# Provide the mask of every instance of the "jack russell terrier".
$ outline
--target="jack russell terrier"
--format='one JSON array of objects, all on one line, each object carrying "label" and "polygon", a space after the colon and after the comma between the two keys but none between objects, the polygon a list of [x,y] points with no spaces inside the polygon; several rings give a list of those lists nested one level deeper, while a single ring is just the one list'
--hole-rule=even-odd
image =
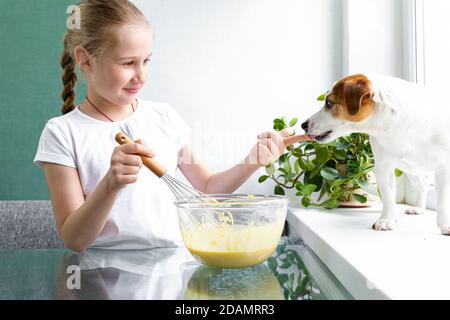
[{"label": "jack russell terrier", "polygon": [[331,91],[327,94],[324,106],[301,125],[307,135],[316,140],[325,143],[354,132],[363,132],[369,134],[371,145],[375,160],[375,175],[383,203],[383,209],[380,217],[371,227],[376,230],[393,230],[396,224],[395,189],[396,185],[394,172],[395,168],[418,177],[420,187],[416,205],[417,209],[406,210],[406,213],[424,213],[428,185],[424,174],[434,171],[437,197],[437,222],[442,234],[450,236],[450,105],[443,99],[445,95],[434,93],[428,88],[420,85],[389,76],[356,74],[346,77],[334,83]]}]

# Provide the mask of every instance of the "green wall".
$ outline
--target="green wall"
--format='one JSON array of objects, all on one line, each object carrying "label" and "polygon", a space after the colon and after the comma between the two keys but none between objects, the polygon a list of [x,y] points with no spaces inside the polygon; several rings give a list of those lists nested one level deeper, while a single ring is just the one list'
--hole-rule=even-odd
[{"label": "green wall", "polygon": [[[47,120],[60,114],[61,103],[60,94],[62,88],[59,58],[63,48],[62,41],[66,29],[67,7],[78,1],[54,0],[0,0],[0,111],[0,182],[0,200],[45,199],[50,199],[42,170],[35,166],[32,162],[35,154],[41,132]],[[80,84],[77,89],[77,102],[84,96],[85,84]]]}]

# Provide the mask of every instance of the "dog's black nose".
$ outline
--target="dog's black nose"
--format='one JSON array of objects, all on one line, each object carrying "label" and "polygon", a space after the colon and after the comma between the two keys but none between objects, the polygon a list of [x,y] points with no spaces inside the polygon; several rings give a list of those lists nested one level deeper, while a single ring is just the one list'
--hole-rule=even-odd
[{"label": "dog's black nose", "polygon": [[305,122],[301,124],[301,128],[305,131],[306,131],[308,130],[309,120],[305,121]]}]

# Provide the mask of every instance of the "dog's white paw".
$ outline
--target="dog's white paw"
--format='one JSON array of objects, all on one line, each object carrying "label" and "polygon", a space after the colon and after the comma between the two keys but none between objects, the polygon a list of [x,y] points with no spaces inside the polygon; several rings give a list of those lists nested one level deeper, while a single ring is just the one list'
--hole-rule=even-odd
[{"label": "dog's white paw", "polygon": [[443,235],[450,235],[450,225],[448,224],[442,224],[444,225],[439,225],[440,230]]},{"label": "dog's white paw", "polygon": [[383,219],[379,218],[372,226],[372,229],[377,231],[381,231],[394,230],[396,222],[395,220],[387,219]]},{"label": "dog's white paw", "polygon": [[425,209],[420,208],[416,207],[411,207],[407,209],[406,209],[404,213],[410,215],[421,215],[425,213]]}]

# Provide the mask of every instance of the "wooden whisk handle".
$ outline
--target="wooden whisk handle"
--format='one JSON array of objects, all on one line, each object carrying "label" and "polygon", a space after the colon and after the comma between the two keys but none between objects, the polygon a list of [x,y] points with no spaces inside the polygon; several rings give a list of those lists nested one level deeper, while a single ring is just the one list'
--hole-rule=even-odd
[{"label": "wooden whisk handle", "polygon": [[[159,163],[155,160],[153,158],[141,155],[138,156],[140,156],[142,160],[144,165],[149,169],[157,176],[160,178],[164,175],[167,170]],[[130,143],[134,142],[122,132],[118,132],[115,136],[115,140],[121,145]]]}]

